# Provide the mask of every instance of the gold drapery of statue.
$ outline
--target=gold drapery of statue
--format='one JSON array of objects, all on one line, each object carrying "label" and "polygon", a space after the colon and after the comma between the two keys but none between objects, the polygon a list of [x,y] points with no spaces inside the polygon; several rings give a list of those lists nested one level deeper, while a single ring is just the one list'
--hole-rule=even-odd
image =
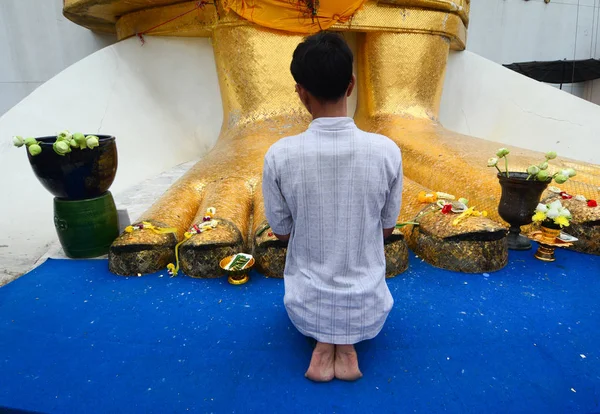
[{"label": "gold drapery of statue", "polygon": [[330,28],[334,24],[347,22],[365,2],[365,0],[330,0],[314,1],[308,0],[295,2],[287,0],[224,0],[223,4],[225,11],[232,10],[241,17],[258,25],[272,29],[304,34],[313,33]]}]

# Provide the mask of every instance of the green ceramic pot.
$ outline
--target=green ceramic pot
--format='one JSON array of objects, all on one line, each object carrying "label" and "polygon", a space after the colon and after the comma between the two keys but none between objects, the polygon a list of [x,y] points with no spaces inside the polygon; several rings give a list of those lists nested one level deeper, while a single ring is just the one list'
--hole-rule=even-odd
[{"label": "green ceramic pot", "polygon": [[119,235],[118,218],[114,199],[109,191],[99,197],[82,200],[67,200],[58,198],[54,198],[54,221],[60,242],[66,255],[71,258],[92,258],[107,254],[112,243]]}]

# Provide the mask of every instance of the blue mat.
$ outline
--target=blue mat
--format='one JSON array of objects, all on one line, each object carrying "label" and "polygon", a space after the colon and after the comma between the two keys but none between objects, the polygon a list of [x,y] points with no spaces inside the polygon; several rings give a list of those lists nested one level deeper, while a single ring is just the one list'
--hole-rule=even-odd
[{"label": "blue mat", "polygon": [[600,258],[561,250],[554,265],[535,261],[530,252],[511,252],[509,266],[498,273],[470,275],[437,270],[411,255],[410,270],[388,282],[396,304],[380,337],[357,346],[364,378],[355,383],[314,384],[303,377],[312,350],[310,343],[291,326],[282,304],[283,282],[254,274],[250,283],[241,287],[229,286],[225,280],[196,280],[185,277],[169,278],[166,273],[126,279],[109,274],[106,261],[74,261],[52,260],[20,279],[0,289],[0,407],[45,412],[133,412],[298,413],[439,412],[464,413],[600,413]]}]

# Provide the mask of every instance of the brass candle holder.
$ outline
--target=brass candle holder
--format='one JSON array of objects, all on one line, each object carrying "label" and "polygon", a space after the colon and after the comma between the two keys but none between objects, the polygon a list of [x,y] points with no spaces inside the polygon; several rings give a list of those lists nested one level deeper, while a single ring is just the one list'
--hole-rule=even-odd
[{"label": "brass candle holder", "polygon": [[249,281],[249,277],[248,273],[255,263],[255,259],[252,257],[248,263],[243,268],[239,270],[235,270],[227,269],[227,265],[231,262],[235,255],[231,255],[221,260],[219,264],[220,266],[228,276],[228,282],[233,285],[241,285],[246,283]]},{"label": "brass candle holder", "polygon": [[[542,226],[540,230],[532,232],[527,236],[531,239],[538,242],[539,246],[534,256],[539,260],[549,262],[553,262],[556,260],[555,255],[555,249],[558,247],[569,247],[574,244],[570,241],[563,240],[559,237],[561,232],[560,230],[547,228]],[[578,239],[572,238],[572,241],[576,241]]]}]

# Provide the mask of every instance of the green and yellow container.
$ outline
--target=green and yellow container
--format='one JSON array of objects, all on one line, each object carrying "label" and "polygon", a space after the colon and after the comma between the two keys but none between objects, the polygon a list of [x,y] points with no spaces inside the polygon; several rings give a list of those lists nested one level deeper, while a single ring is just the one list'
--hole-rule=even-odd
[{"label": "green and yellow container", "polygon": [[71,258],[92,258],[107,254],[112,243],[119,236],[119,227],[117,211],[111,192],[107,192],[98,197],[80,200],[70,200],[58,198],[54,198],[54,221],[60,242],[66,255]]}]

